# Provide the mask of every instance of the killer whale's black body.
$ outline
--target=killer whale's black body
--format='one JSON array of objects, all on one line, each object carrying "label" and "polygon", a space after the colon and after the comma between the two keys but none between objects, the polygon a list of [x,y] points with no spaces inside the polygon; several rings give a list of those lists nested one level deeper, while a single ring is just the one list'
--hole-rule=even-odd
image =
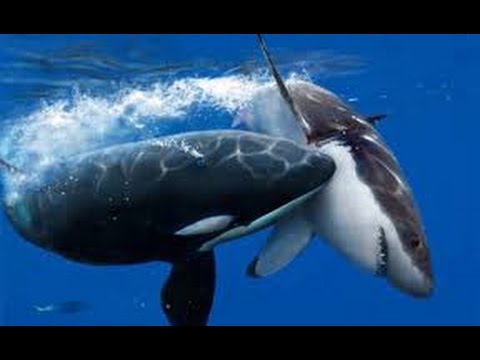
[{"label": "killer whale's black body", "polygon": [[[75,157],[49,167],[42,174],[41,181],[28,181],[17,186],[14,196],[6,199],[5,209],[14,227],[27,241],[77,262],[98,265],[119,265],[163,261],[174,264],[171,273],[162,291],[163,307],[172,325],[206,325],[212,303],[215,286],[215,263],[213,251],[197,252],[202,244],[233,229],[244,228],[243,235],[272,224],[278,216],[274,213],[280,209],[288,210],[290,204],[321,187],[334,172],[334,164],[328,157],[289,141],[239,130],[191,133],[116,146]],[[227,215],[231,221],[222,228],[185,235],[178,231],[204,219],[214,218]]]}]

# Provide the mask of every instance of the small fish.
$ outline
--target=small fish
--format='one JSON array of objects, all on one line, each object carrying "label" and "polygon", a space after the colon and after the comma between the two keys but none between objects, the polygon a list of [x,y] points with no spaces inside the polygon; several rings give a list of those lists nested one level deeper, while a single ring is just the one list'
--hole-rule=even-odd
[{"label": "small fish", "polygon": [[87,303],[80,301],[66,301],[58,303],[43,305],[34,305],[33,308],[37,313],[49,313],[70,314],[75,314],[86,311],[91,307]]}]

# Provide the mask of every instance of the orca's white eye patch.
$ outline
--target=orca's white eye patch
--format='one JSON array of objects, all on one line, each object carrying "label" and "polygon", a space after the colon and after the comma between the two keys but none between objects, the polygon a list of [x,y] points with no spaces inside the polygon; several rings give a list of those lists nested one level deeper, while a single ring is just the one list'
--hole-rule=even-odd
[{"label": "orca's white eye patch", "polygon": [[234,217],[230,215],[222,215],[218,216],[215,216],[202,219],[177,231],[174,235],[183,236],[191,236],[208,234],[227,229],[232,222]]}]

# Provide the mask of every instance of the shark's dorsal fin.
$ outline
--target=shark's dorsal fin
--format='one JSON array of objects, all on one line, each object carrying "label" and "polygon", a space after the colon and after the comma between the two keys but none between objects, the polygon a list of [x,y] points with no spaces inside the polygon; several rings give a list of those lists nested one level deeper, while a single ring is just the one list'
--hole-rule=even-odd
[{"label": "shark's dorsal fin", "polygon": [[310,134],[311,130],[309,124],[306,122],[301,113],[298,109],[290,93],[276,67],[273,61],[273,59],[267,47],[263,37],[261,34],[257,34],[257,38],[261,49],[270,70],[276,82],[282,97],[288,105],[291,111],[295,118],[300,124],[305,132],[306,135]]}]

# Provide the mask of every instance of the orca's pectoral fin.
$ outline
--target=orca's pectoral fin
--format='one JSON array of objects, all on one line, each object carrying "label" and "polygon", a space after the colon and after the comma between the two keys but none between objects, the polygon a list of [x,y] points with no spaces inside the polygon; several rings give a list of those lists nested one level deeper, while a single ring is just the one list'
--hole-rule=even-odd
[{"label": "orca's pectoral fin", "polygon": [[303,206],[279,220],[265,245],[249,266],[247,270],[247,274],[252,277],[264,277],[276,273],[285,267],[297,257],[310,242],[313,236],[313,232],[310,225],[305,216]]},{"label": "orca's pectoral fin", "polygon": [[378,122],[386,118],[388,116],[385,114],[378,114],[374,115],[371,115],[366,117],[365,120],[373,126],[376,126]]},{"label": "orca's pectoral fin", "polygon": [[190,260],[174,263],[171,270],[169,277],[162,290],[161,295],[162,307],[171,325],[178,326],[206,326],[213,303],[215,288],[215,260],[213,251],[202,253],[203,254]]}]

